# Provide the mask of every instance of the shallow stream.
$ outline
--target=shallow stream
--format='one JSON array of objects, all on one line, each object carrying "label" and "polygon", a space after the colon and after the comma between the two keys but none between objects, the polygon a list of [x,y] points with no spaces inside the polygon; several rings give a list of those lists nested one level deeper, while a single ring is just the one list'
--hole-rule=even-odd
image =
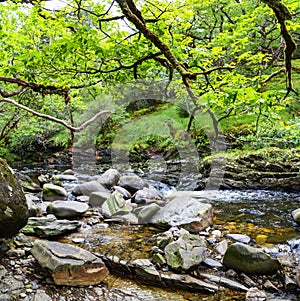
[{"label": "shallow stream", "polygon": [[[280,192],[266,191],[243,191],[231,190],[215,191],[201,191],[198,196],[207,198],[207,202],[211,203],[214,209],[215,220],[212,228],[221,230],[223,234],[231,233],[246,234],[251,237],[251,244],[275,249],[284,248],[290,249],[296,245],[298,263],[300,259],[300,235],[299,228],[293,221],[291,217],[291,211],[300,207],[300,195]],[[115,223],[104,223],[94,225],[87,223],[80,231],[59,239],[64,242],[82,241],[78,245],[95,253],[114,255],[126,260],[131,260],[139,258],[148,258],[154,243],[151,236],[162,231],[150,226],[128,226]],[[155,301],[167,300],[186,301],[206,300],[210,301],[225,300],[244,300],[246,294],[228,290],[212,295],[195,293],[150,287],[122,277],[111,275],[105,281],[108,288],[116,293],[116,300],[118,300],[118,290],[125,291],[132,295],[132,301],[142,300]],[[99,173],[99,167],[92,163],[78,166],[74,168],[80,181],[87,181],[94,175]],[[22,171],[31,176],[45,172],[56,172],[51,168],[45,171],[36,167],[32,168],[27,167]],[[277,298],[277,300],[300,300],[296,295],[275,295],[270,298]],[[167,195],[173,188],[169,185],[162,182],[155,183]],[[140,173],[145,179],[150,178],[153,185],[153,178],[161,178],[161,174]],[[101,166],[100,172],[104,170],[105,166]],[[91,217],[87,216],[86,221]]]}]

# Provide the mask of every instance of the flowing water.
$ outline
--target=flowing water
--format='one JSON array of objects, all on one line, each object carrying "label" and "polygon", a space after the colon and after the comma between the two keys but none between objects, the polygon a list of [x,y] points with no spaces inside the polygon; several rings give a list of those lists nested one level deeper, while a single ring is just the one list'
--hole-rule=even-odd
[{"label": "flowing water", "polygon": [[[300,207],[300,194],[257,190],[240,191],[234,190],[212,191],[196,192],[201,198],[205,197],[213,206],[215,218],[213,228],[221,230],[223,234],[230,233],[246,234],[251,237],[253,244],[270,248],[294,248],[297,252],[296,256],[300,261],[300,229],[293,221],[291,217],[291,211]],[[131,260],[139,258],[148,258],[154,244],[152,236],[162,231],[153,227],[141,226],[130,226],[104,222],[94,226],[88,222],[89,217],[85,217],[87,224],[78,232],[64,237],[59,241],[70,242],[80,238],[82,242],[79,246],[100,254],[116,255],[127,260]],[[172,289],[165,289],[150,287],[126,278],[111,275],[105,279],[106,286],[117,295],[120,289],[135,297],[131,300],[159,301],[163,300],[190,301],[206,300],[210,301],[225,300],[245,300],[245,294],[228,290],[212,295],[186,292]],[[74,168],[80,182],[87,181],[94,175],[105,170],[107,166],[98,167],[94,164],[83,164]],[[143,172],[138,172],[167,195],[173,189],[170,185],[162,181],[155,181],[152,179],[162,179],[161,173],[148,174]],[[43,170],[43,167],[33,169],[28,166],[22,171],[31,176],[44,172],[54,173],[53,169]],[[278,295],[270,296],[281,300],[300,300],[296,295]],[[176,179],[176,175],[168,178]],[[72,184],[67,188],[72,189]]]}]

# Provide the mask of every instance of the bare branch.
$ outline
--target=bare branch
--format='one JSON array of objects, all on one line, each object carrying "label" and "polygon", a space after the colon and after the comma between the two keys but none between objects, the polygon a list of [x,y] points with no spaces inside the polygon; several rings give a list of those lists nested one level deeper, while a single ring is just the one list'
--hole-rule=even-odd
[{"label": "bare branch", "polygon": [[75,132],[80,132],[102,115],[115,113],[114,112],[114,110],[106,110],[99,112],[90,119],[86,121],[78,127],[75,127],[62,120],[49,115],[40,113],[14,101],[14,100],[7,98],[0,98],[0,102],[4,102],[12,104],[14,106],[27,111],[28,112],[36,116],[62,125],[69,129],[70,131]]}]

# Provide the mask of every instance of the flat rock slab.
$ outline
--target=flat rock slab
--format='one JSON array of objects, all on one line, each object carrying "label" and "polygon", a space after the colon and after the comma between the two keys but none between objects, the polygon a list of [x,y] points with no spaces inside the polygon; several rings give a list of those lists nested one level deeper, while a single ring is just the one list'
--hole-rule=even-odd
[{"label": "flat rock slab", "polygon": [[28,235],[34,235],[43,238],[51,237],[55,237],[69,232],[75,231],[82,226],[79,221],[59,220],[58,221],[54,215],[49,215],[46,217],[33,217],[29,218],[26,226],[20,230],[21,232]]},{"label": "flat rock slab", "polygon": [[50,272],[55,284],[59,285],[76,286],[84,286],[95,285],[101,283],[109,273],[109,272],[102,260],[98,257],[83,249],[72,245],[51,241],[47,241],[37,240],[31,250],[31,253],[43,268]]},{"label": "flat rock slab", "polygon": [[181,192],[175,193],[169,197],[173,198],[163,207],[151,218],[150,222],[158,226],[167,227],[180,226],[191,232],[197,232],[202,230],[213,224],[213,212],[211,204],[205,203],[206,198],[199,198],[192,192],[185,191],[187,192]]},{"label": "flat rock slab", "polygon": [[74,218],[80,216],[86,212],[88,210],[89,206],[85,203],[74,201],[53,201],[47,208],[47,213],[52,214],[53,214],[58,218]]}]

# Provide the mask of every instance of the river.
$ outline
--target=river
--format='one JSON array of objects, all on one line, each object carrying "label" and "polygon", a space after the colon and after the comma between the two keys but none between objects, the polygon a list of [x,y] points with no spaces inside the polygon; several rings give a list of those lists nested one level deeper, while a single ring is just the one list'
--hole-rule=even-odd
[{"label": "river", "polygon": [[[251,238],[254,245],[273,249],[277,252],[284,250],[291,252],[292,247],[299,263],[300,259],[300,250],[298,246],[300,242],[299,228],[291,218],[291,211],[299,207],[300,195],[294,193],[278,192],[262,190],[212,190],[199,192],[199,196],[205,195],[207,201],[213,205],[215,218],[213,228],[221,230],[223,234],[232,233],[247,234]],[[73,239],[83,238],[84,242],[80,246],[94,252],[102,254],[107,253],[129,260],[148,257],[153,245],[151,237],[160,231],[157,228],[146,226],[129,226],[117,224],[109,224],[104,222],[96,227],[85,227],[80,231],[61,238],[60,241],[72,243]],[[133,300],[159,301],[163,300],[190,301],[206,300],[210,301],[225,300],[241,300],[245,299],[245,294],[228,290],[212,295],[193,293],[171,289],[164,289],[147,286],[129,279],[114,275],[110,275],[105,281],[108,288],[115,293],[117,298],[119,290],[124,290],[133,296]],[[137,173],[153,184],[154,182],[166,194],[174,189],[165,179],[171,179],[171,183],[176,177],[176,172],[172,175],[164,175],[160,172],[138,169]],[[91,162],[86,162],[73,168],[80,182],[86,181],[108,168],[106,165],[98,166]],[[39,173],[55,173],[57,169],[63,170],[69,168],[68,166],[46,166],[24,166],[14,166],[33,178]],[[272,294],[276,300],[300,300],[295,294]],[[66,187],[71,191],[73,183]]]}]

